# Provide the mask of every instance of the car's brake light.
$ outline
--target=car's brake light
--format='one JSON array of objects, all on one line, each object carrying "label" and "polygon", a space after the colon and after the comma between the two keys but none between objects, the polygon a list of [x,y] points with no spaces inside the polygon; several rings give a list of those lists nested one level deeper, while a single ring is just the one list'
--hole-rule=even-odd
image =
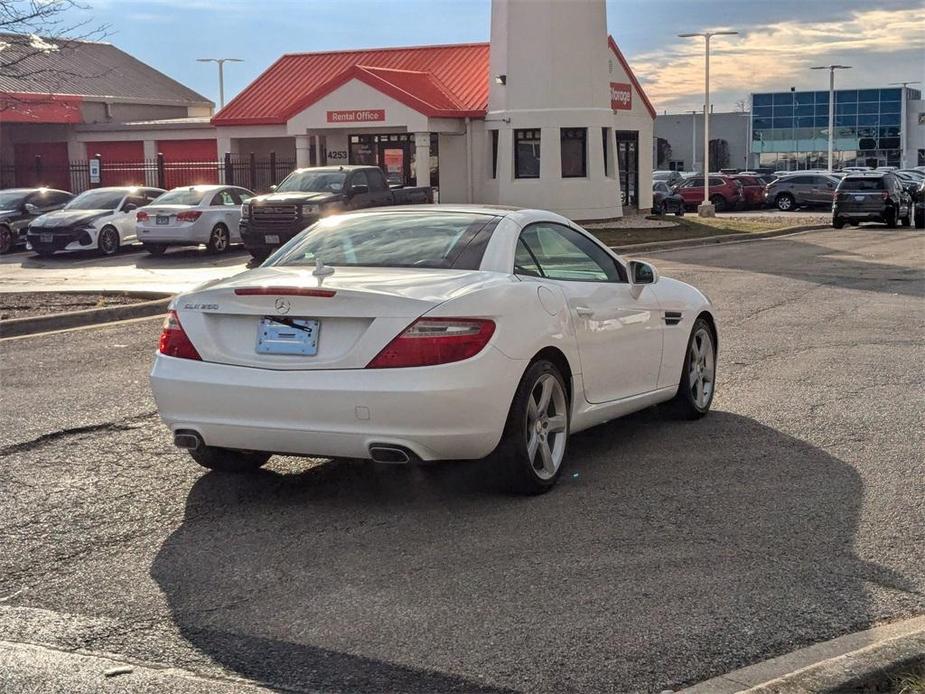
[{"label": "car's brake light", "polygon": [[462,318],[419,318],[394,339],[368,364],[366,368],[393,368],[436,365],[460,361],[476,355],[485,347],[496,329],[494,321],[486,319]]},{"label": "car's brake light", "polygon": [[166,316],[159,342],[158,351],[162,354],[169,356],[186,359],[202,360],[198,352],[183,329],[176,312],[171,309]]},{"label": "car's brake light", "polygon": [[148,213],[144,211],[140,211],[136,213],[136,221],[141,222],[146,221],[150,218],[149,217]]},{"label": "car's brake light", "polygon": [[328,298],[336,296],[336,290],[331,290],[316,288],[288,287],[243,287],[234,289],[235,295],[242,296],[302,296]]},{"label": "car's brake light", "polygon": [[176,216],[178,221],[195,221],[201,216],[202,212],[198,210],[186,210],[179,212]]}]

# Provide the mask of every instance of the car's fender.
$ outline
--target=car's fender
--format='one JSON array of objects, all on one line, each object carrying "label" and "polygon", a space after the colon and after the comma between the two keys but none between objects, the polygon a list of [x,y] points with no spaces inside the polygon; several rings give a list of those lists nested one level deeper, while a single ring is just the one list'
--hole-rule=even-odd
[{"label": "car's fender", "polygon": [[[661,368],[659,374],[658,387],[665,387],[679,383],[688,340],[695,321],[701,314],[706,313],[711,317],[718,338],[718,323],[712,302],[702,291],[681,281],[666,277],[660,277],[658,281],[652,288],[665,314],[665,322]],[[680,320],[675,323],[673,318],[680,313]]]}]

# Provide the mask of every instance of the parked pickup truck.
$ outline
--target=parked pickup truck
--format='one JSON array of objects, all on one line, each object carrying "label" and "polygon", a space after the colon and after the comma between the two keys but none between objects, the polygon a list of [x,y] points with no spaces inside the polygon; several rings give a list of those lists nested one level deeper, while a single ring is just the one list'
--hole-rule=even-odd
[{"label": "parked pickup truck", "polygon": [[239,227],[241,239],[254,258],[263,258],[323,216],[366,208],[399,205],[433,203],[433,189],[429,187],[390,188],[382,171],[377,166],[329,166],[299,169],[288,175],[273,192],[251,198],[242,206]]}]

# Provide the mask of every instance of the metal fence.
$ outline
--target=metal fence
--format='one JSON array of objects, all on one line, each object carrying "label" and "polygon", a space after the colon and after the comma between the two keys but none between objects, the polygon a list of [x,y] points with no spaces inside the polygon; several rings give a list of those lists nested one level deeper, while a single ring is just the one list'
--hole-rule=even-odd
[{"label": "metal fence", "polygon": [[108,186],[145,185],[168,189],[181,186],[201,184],[221,184],[241,186],[257,193],[265,193],[295,168],[295,162],[287,159],[278,159],[272,151],[267,158],[258,158],[253,155],[240,155],[226,154],[222,160],[202,161],[167,161],[162,154],[153,159],[130,161],[115,161],[100,159],[98,181],[91,181],[91,159],[58,163],[46,161],[39,155],[27,164],[21,162],[0,164],[0,188],[46,186],[70,191],[76,194],[92,188]]}]

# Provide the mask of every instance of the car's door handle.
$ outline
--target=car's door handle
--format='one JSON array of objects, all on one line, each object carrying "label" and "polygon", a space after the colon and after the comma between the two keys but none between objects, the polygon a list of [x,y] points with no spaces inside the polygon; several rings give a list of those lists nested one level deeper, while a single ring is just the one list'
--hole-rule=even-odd
[{"label": "car's door handle", "polygon": [[579,316],[588,317],[592,316],[594,313],[593,309],[585,306],[576,306],[575,310]]}]

